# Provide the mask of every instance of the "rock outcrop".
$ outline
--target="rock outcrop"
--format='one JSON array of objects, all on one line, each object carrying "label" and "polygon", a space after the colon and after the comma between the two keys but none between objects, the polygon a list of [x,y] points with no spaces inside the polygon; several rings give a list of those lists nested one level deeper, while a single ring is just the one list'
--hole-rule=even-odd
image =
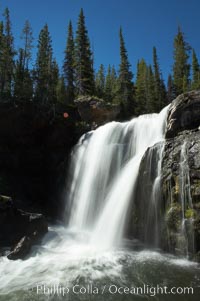
[{"label": "rock outcrop", "polygon": [[128,228],[128,235],[143,241],[147,245],[161,248],[166,251],[186,256],[192,259],[200,261],[200,127],[200,91],[194,91],[180,95],[174,100],[169,108],[166,127],[166,140],[164,145],[161,169],[161,177],[160,181],[161,189],[157,191],[152,203],[153,187],[157,171],[156,153],[162,145],[157,144],[147,150],[141,162],[137,188],[134,195],[134,201],[131,210]]},{"label": "rock outcrop", "polygon": [[42,214],[30,213],[24,211],[16,208],[15,207],[11,198],[3,196],[0,196],[0,248],[6,247],[11,248],[11,252],[8,256],[9,259],[22,259],[28,254],[30,250],[32,245],[39,243],[42,238],[48,231],[48,224],[45,218]]},{"label": "rock outcrop", "polygon": [[107,103],[103,100],[95,97],[87,96],[83,96],[75,100],[75,104],[77,105],[78,111],[80,115],[82,120],[89,124],[93,124],[95,126],[101,125],[116,119],[120,112],[120,108],[118,105],[114,105],[110,103]]},{"label": "rock outcrop", "polygon": [[199,128],[200,122],[200,91],[193,91],[181,95],[174,100],[170,107],[167,120],[166,139],[163,157],[162,168],[162,193],[163,203],[165,207],[164,214],[165,226],[162,233],[162,247],[167,250],[180,254],[188,255],[194,259],[200,250],[200,132]]},{"label": "rock outcrop", "polygon": [[163,241],[163,247],[171,251],[186,254],[188,253],[193,254],[197,253],[200,249],[200,131],[189,130],[180,133],[172,139],[166,141],[163,160],[162,175],[162,187],[163,199],[165,206],[165,213],[166,227],[162,237],[168,237],[168,241]]},{"label": "rock outcrop", "polygon": [[179,96],[173,101],[170,107],[167,121],[166,138],[171,138],[176,137],[177,134],[185,130],[191,130],[199,127],[200,125],[200,91],[192,91]]}]

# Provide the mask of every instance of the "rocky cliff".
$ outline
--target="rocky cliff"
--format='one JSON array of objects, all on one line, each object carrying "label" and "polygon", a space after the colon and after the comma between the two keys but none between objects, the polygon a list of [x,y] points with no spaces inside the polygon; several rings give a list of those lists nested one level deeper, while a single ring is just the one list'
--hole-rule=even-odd
[{"label": "rocky cliff", "polygon": [[[193,91],[181,95],[174,100],[169,108],[166,127],[165,142],[160,144],[155,145],[147,150],[141,162],[137,188],[133,202],[127,231],[129,236],[137,238],[141,240],[147,245],[161,248],[166,251],[186,256],[196,260],[200,260],[200,127],[200,91]],[[161,179],[157,178],[158,160],[158,153],[162,148]],[[159,181],[161,189],[156,188],[156,181]]]},{"label": "rocky cliff", "polygon": [[200,249],[200,127],[200,91],[194,91],[178,96],[172,103],[170,107],[167,120],[166,137],[166,141],[163,155],[162,170],[162,195],[165,208],[164,214],[165,222],[165,226],[163,230],[163,237],[168,238],[162,240],[163,248],[180,254],[184,254],[193,257],[194,255],[198,257]]}]

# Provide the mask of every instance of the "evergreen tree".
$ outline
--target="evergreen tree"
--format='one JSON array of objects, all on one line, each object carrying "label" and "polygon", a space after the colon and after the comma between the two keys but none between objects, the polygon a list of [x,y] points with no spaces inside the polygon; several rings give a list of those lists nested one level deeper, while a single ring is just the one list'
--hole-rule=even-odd
[{"label": "evergreen tree", "polygon": [[167,84],[167,102],[170,103],[174,98],[175,100],[175,94],[173,80],[171,74],[169,74]]},{"label": "evergreen tree", "polygon": [[[67,90],[66,88],[67,98],[68,102],[71,103],[74,99],[75,95],[74,76],[74,45],[73,30],[71,21],[69,22],[68,31],[68,35],[66,47],[65,52],[64,64],[63,67],[64,77],[66,81],[66,82]],[[66,96],[65,99],[66,101]]]},{"label": "evergreen tree", "polygon": [[119,96],[127,114],[127,116],[130,116],[134,114],[135,110],[134,106],[133,93],[133,85],[132,81],[133,75],[130,69],[131,66],[128,59],[128,56],[122,32],[122,29],[120,28],[119,36],[120,38],[120,56],[119,77],[119,92],[118,96]]},{"label": "evergreen tree", "polygon": [[28,69],[24,67],[24,58],[25,54],[23,49],[20,49],[19,52],[19,57],[16,63],[15,71],[14,90],[14,98],[15,102],[22,102],[27,101],[32,99],[33,91],[33,84],[32,79],[30,73]]},{"label": "evergreen tree", "polygon": [[3,22],[0,22],[0,100],[4,99],[3,98],[3,96],[5,81],[5,77],[4,60],[5,43],[4,26]]},{"label": "evergreen tree", "polygon": [[14,88],[14,96],[15,102],[19,102],[31,100],[33,95],[33,83],[29,69],[29,63],[31,59],[31,53],[33,45],[32,44],[33,40],[31,27],[28,21],[26,21],[22,32],[21,38],[22,38],[24,42],[23,49],[21,47],[19,50],[19,57],[16,63],[15,71]]},{"label": "evergreen tree", "polygon": [[38,47],[38,51],[36,61],[36,68],[34,73],[35,75],[35,99],[40,102],[44,104],[49,103],[51,98],[50,91],[50,87],[52,79],[51,77],[52,67],[53,66],[52,61],[52,43],[47,23],[40,32],[39,36]]},{"label": "evergreen tree", "polygon": [[118,80],[116,71],[114,66],[113,65],[111,69],[111,67],[109,64],[107,72],[105,79],[105,80],[104,99],[109,102],[111,102],[119,104],[121,100],[118,96],[119,88],[119,82]]},{"label": "evergreen tree", "polygon": [[105,84],[105,72],[103,64],[101,64],[99,69],[96,75],[95,82],[96,95],[100,98],[104,98]]},{"label": "evergreen tree", "polygon": [[14,58],[15,54],[14,45],[14,39],[12,33],[11,26],[10,13],[8,8],[6,8],[4,12],[5,22],[4,31],[4,35],[2,31],[3,29],[3,23],[1,23],[1,40],[2,47],[1,45],[2,56],[1,61],[2,67],[1,72],[1,98],[7,100],[11,99],[12,93],[12,89],[14,70]]},{"label": "evergreen tree", "polygon": [[111,90],[112,98],[112,102],[116,104],[120,104],[121,100],[122,99],[119,99],[118,93],[120,90],[120,86],[119,79],[117,75],[117,73],[115,69],[114,64],[111,69]]},{"label": "evergreen tree", "polygon": [[173,75],[173,80],[175,92],[176,96],[188,90],[189,88],[189,82],[190,66],[188,63],[190,46],[185,42],[184,35],[180,28],[178,28],[178,32],[174,40],[174,54]]},{"label": "evergreen tree", "polygon": [[65,103],[66,101],[66,94],[65,81],[63,76],[59,78],[58,81],[56,89],[57,101],[61,103]]},{"label": "evergreen tree", "polygon": [[111,71],[111,67],[109,64],[108,68],[107,73],[105,80],[105,95],[104,97],[106,101],[111,102],[112,102],[112,96],[113,98],[112,91],[112,86],[113,82],[112,84]]},{"label": "evergreen tree", "polygon": [[162,78],[160,69],[158,61],[157,52],[155,47],[153,47],[153,64],[154,72],[155,86],[154,84],[155,92],[155,99],[154,103],[153,112],[158,112],[165,106],[167,102],[166,97],[166,91],[163,79]]},{"label": "evergreen tree", "polygon": [[24,26],[22,33],[21,38],[24,42],[23,53],[23,65],[24,69],[28,70],[29,68],[29,63],[31,59],[32,55],[33,42],[33,38],[32,29],[30,24],[28,20],[26,20]]},{"label": "evergreen tree", "polygon": [[147,113],[147,93],[146,86],[147,88],[146,81],[148,69],[146,63],[144,59],[142,59],[138,62],[137,67],[136,88],[136,114],[138,115]]},{"label": "evergreen tree", "polygon": [[200,68],[198,60],[195,52],[193,48],[192,55],[192,89],[200,89]]},{"label": "evergreen tree", "polygon": [[146,112],[149,113],[154,113],[157,105],[156,89],[155,86],[155,77],[153,72],[152,67],[153,66],[149,65],[146,70],[146,77],[145,79],[146,83],[145,88],[146,86],[146,94],[145,92],[146,100]]},{"label": "evergreen tree", "polygon": [[90,44],[88,36],[88,32],[85,25],[85,19],[83,11],[83,9],[81,9],[78,21],[77,32],[76,30],[75,49],[75,74],[76,86],[77,94],[80,95],[92,95],[94,92],[95,85],[94,80],[94,75],[93,64],[92,53],[90,48]]},{"label": "evergreen tree", "polygon": [[55,58],[53,61],[51,63],[50,77],[49,92],[48,90],[49,96],[49,102],[55,104],[57,101],[57,88],[59,80],[59,68]]}]

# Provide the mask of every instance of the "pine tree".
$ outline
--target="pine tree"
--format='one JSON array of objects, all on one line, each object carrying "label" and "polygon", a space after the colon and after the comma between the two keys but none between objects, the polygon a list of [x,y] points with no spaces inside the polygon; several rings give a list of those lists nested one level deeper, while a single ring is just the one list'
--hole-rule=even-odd
[{"label": "pine tree", "polygon": [[22,102],[29,101],[32,99],[33,91],[33,84],[32,79],[30,73],[28,69],[24,67],[24,55],[25,57],[24,51],[25,50],[21,49],[19,51],[19,57],[17,61],[16,62],[15,72],[14,87],[14,98],[15,102]]},{"label": "pine tree", "polygon": [[1,24],[1,37],[3,44],[2,55],[1,64],[2,62],[1,87],[1,95],[2,99],[8,100],[11,99],[12,93],[12,89],[14,70],[14,58],[15,54],[14,45],[14,39],[12,33],[11,26],[10,13],[8,8],[6,8],[4,12],[5,22],[4,30],[4,34],[2,35],[3,24]]},{"label": "pine tree", "polygon": [[157,105],[156,89],[155,86],[155,77],[153,72],[152,67],[153,66],[149,65],[146,70],[146,80],[145,78],[146,83],[145,88],[146,86],[146,94],[145,92],[146,98],[146,112],[149,113],[154,113]]},{"label": "pine tree", "polygon": [[50,75],[49,92],[48,90],[49,98],[49,102],[55,104],[57,101],[57,88],[59,80],[59,68],[55,58],[54,58],[52,62],[51,61]]},{"label": "pine tree", "polygon": [[191,84],[193,90],[194,89],[200,89],[200,68],[198,60],[195,52],[193,48],[192,55],[192,86]]},{"label": "pine tree", "polygon": [[175,96],[174,85],[173,80],[171,74],[169,74],[167,84],[167,102],[170,103],[174,98],[175,100]]},{"label": "pine tree", "polygon": [[61,103],[66,103],[66,94],[65,81],[63,76],[59,78],[58,81],[56,89],[57,101]]},{"label": "pine tree", "polygon": [[111,102],[112,102],[112,84],[111,71],[111,67],[109,64],[108,68],[107,73],[105,80],[105,95],[104,97],[106,101]]},{"label": "pine tree", "polygon": [[3,100],[3,96],[5,81],[5,77],[4,60],[5,43],[4,26],[3,22],[0,22],[0,101]]},{"label": "pine tree", "polygon": [[80,95],[92,95],[94,92],[95,85],[94,81],[94,77],[93,62],[92,53],[90,48],[90,44],[88,36],[88,32],[85,25],[85,18],[84,16],[83,9],[81,9],[78,21],[77,32],[76,30],[75,49],[75,74],[76,86],[77,94]]},{"label": "pine tree", "polygon": [[120,28],[119,36],[120,38],[120,56],[119,77],[119,92],[118,96],[120,97],[121,101],[121,102],[125,108],[125,110],[127,113],[127,117],[133,115],[135,111],[134,105],[133,94],[133,85],[132,81],[133,75],[130,69],[131,67],[130,62],[129,64],[128,56],[122,32],[122,29]]},{"label": "pine tree", "polygon": [[190,66],[188,63],[190,46],[185,42],[184,35],[179,26],[177,35],[175,36],[174,43],[174,54],[173,75],[173,79],[175,91],[176,96],[188,90],[189,88],[189,82]]},{"label": "pine tree", "polygon": [[31,52],[33,47],[32,42],[33,42],[32,31],[29,21],[26,21],[22,32],[21,38],[24,42],[23,48],[19,48],[19,57],[16,63],[14,81],[14,98],[15,102],[22,102],[29,101],[32,99],[33,89],[33,82],[31,76],[31,74],[29,68],[29,63],[31,59]]},{"label": "pine tree", "polygon": [[104,99],[108,102],[112,102],[115,103],[120,104],[121,101],[120,96],[118,98],[119,88],[119,82],[118,80],[116,71],[114,66],[113,65],[111,69],[111,67],[109,64],[107,72],[105,79],[105,80]]},{"label": "pine tree", "polygon": [[147,113],[147,93],[146,86],[147,88],[146,82],[148,69],[146,63],[144,59],[142,59],[138,62],[137,67],[136,88],[136,114],[138,115]]},{"label": "pine tree", "polygon": [[112,98],[112,102],[116,104],[120,104],[121,100],[118,96],[118,91],[119,93],[120,87],[119,78],[117,77],[117,73],[115,69],[115,68],[114,64],[111,69],[111,90]]},{"label": "pine tree", "polygon": [[75,95],[74,76],[74,45],[73,30],[71,21],[69,22],[68,31],[68,35],[67,42],[66,46],[65,53],[63,68],[64,77],[65,79],[67,88],[66,91],[68,103],[72,103],[74,99]]},{"label": "pine tree", "polygon": [[21,38],[24,42],[24,46],[23,48],[24,52],[23,59],[23,63],[24,69],[28,70],[29,68],[29,63],[32,57],[32,53],[33,43],[33,38],[32,29],[30,24],[28,20],[26,20],[24,26],[22,33]]},{"label": "pine tree", "polygon": [[38,46],[38,50],[36,62],[36,68],[34,73],[35,75],[35,99],[43,104],[49,103],[51,98],[50,93],[51,78],[52,66],[52,57],[53,53],[52,48],[52,43],[47,23],[40,32],[39,37]]},{"label": "pine tree", "polygon": [[155,91],[155,99],[153,111],[155,112],[159,112],[166,104],[167,103],[166,96],[166,91],[163,79],[161,74],[160,67],[158,61],[157,52],[155,47],[153,47],[153,65],[154,71],[155,87],[154,85]]},{"label": "pine tree", "polygon": [[95,85],[96,95],[100,98],[104,98],[105,86],[105,70],[103,64],[101,64],[99,69],[96,75],[95,81]]}]

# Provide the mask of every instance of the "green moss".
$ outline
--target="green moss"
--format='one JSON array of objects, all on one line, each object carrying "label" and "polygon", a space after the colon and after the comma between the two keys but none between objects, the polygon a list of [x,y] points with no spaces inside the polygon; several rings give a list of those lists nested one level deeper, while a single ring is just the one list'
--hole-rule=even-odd
[{"label": "green moss", "polygon": [[187,219],[192,218],[195,216],[195,212],[194,209],[190,208],[185,211],[185,216]]},{"label": "green moss", "polygon": [[175,194],[178,195],[180,190],[179,183],[179,178],[177,177],[175,177]]}]

